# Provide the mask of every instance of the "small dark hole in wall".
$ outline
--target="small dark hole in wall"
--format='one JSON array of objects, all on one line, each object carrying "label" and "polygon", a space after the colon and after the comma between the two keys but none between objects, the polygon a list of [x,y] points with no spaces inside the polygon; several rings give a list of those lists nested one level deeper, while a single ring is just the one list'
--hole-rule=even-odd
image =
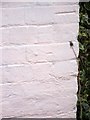
[{"label": "small dark hole in wall", "polygon": [[76,118],[3,118],[0,120],[76,120]]}]

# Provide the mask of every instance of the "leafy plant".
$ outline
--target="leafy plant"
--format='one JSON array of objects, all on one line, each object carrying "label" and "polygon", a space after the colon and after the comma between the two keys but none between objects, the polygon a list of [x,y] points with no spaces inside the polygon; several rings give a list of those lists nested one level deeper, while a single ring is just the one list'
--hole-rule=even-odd
[{"label": "leafy plant", "polygon": [[86,3],[86,2],[79,3],[80,7],[80,16],[79,29],[79,33],[78,38],[80,51],[79,54],[79,69],[78,84],[79,87],[77,95],[78,95],[77,110],[77,120],[90,120],[90,1]]}]

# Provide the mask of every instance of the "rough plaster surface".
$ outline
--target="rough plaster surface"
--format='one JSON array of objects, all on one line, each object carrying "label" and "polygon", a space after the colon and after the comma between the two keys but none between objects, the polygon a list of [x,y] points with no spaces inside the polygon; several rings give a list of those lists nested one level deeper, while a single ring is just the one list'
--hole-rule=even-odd
[{"label": "rough plaster surface", "polygon": [[[0,55],[2,59],[0,61],[0,80],[2,80],[2,83],[0,83],[0,88],[2,88],[2,100],[0,100],[0,106],[2,106],[2,111],[0,114],[3,117],[31,117],[36,118],[45,117],[56,118],[54,117],[63,118],[76,118],[77,89],[77,83],[78,67],[75,54],[78,56],[78,44],[77,40],[78,30],[78,18],[79,20],[78,11],[78,3],[57,3],[59,4],[53,3],[16,3],[12,3],[2,3],[1,7],[2,13],[2,23],[0,29]],[[75,53],[74,53],[72,48],[70,46],[69,41],[72,41],[74,46],[73,46]]]}]

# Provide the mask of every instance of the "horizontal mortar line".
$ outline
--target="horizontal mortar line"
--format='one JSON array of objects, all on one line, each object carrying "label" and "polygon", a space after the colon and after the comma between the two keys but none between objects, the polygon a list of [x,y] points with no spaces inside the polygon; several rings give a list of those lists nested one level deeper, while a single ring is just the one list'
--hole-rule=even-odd
[{"label": "horizontal mortar line", "polygon": [[[78,2],[68,3],[69,4],[66,3],[65,5],[64,2],[58,2],[61,3],[61,4],[57,4],[57,1],[56,3],[48,4],[47,5],[47,1],[46,4],[39,4],[34,2],[31,4],[18,6],[17,5],[15,6],[11,5],[14,7],[6,6],[6,7],[2,5],[0,7],[2,9],[10,9],[14,8],[12,9],[19,8],[26,8],[39,7],[45,7],[43,6],[47,7],[51,7],[64,6],[68,6],[66,5],[71,6],[74,5],[72,6],[78,5]],[[63,3],[63,4],[62,4],[62,3]]]},{"label": "horizontal mortar line", "polygon": [[[62,13],[61,14],[61,15],[64,14],[65,14],[65,15],[69,13],[73,14],[78,13],[78,10],[74,10],[64,11],[59,11],[59,9],[57,13]],[[56,13],[53,9],[52,12],[51,12],[53,16],[56,14]],[[3,15],[3,12],[2,13]]]},{"label": "horizontal mortar line", "polygon": [[77,24],[79,27],[79,23],[78,22],[76,23],[77,22],[74,22],[70,23],[66,24],[68,23],[60,24],[61,23],[56,23],[52,24],[54,23],[46,24],[41,24],[43,25],[39,24],[41,25],[37,24],[28,24],[22,25],[18,24],[14,25],[16,24],[8,26],[7,25],[0,27],[1,31],[3,29],[11,28],[24,27],[28,28],[29,27],[38,27],[36,28],[47,25],[48,26],[59,25],[63,26],[67,25],[71,25],[69,24],[73,25]]},{"label": "horizontal mortar line", "polygon": [[71,58],[73,59],[60,60],[52,61],[43,61],[33,62],[28,60],[27,64],[28,63],[34,64],[45,63],[52,63],[53,64],[57,62],[69,61],[70,60],[75,60],[75,58]]},{"label": "horizontal mortar line", "polygon": [[13,63],[15,64],[4,64],[0,65],[0,68],[7,67],[13,67],[26,66],[30,66],[38,64],[48,64],[46,63],[51,64],[55,64],[57,62],[58,64],[58,62],[62,63],[60,62],[71,61],[76,61],[77,63],[76,58],[71,58],[73,59],[61,60],[53,61],[49,61],[35,62],[28,62],[28,61],[25,63],[17,64]]},{"label": "horizontal mortar line", "polygon": [[30,24],[27,23],[23,24],[15,24],[11,25],[11,24],[1,26],[1,28],[7,28],[14,27],[18,27],[31,26],[37,27],[40,26],[47,26],[56,24],[57,23],[52,23],[40,24]]},{"label": "horizontal mortar line", "polygon": [[[9,85],[16,84],[22,84],[27,83],[25,84],[30,83],[35,83],[33,82],[37,83],[46,83],[46,81],[44,82],[43,79],[38,80],[36,79],[32,79],[32,81],[25,81],[17,82],[19,81],[15,82],[8,82],[2,83],[1,81],[0,85],[4,85],[11,84]],[[77,72],[75,73],[76,72],[72,73],[69,72],[68,75],[66,75],[62,74],[64,73],[60,74],[61,78],[59,76],[58,79],[62,79],[62,81],[60,81],[59,82],[70,81],[72,80],[68,80],[67,81],[68,77],[74,78],[73,77],[77,78],[78,74]],[[66,78],[66,81],[65,79],[64,81],[62,77]],[[47,81],[47,83],[49,79],[48,77]],[[2,80],[3,82],[3,77]],[[50,78],[52,78],[51,76]],[[57,82],[59,81],[57,81],[55,81]],[[55,79],[56,79],[56,78],[55,77]]]},{"label": "horizontal mortar line", "polygon": [[[1,26],[0,29],[3,28],[18,27],[31,26],[37,26],[35,27],[41,26],[39,27],[43,26],[56,25],[60,24],[59,25],[61,24],[62,26],[62,23],[58,23],[50,22],[52,23],[40,24],[30,24],[26,23],[21,25],[20,24],[16,24],[12,25],[10,24]],[[75,22],[65,23],[64,21],[63,25],[68,24],[76,24],[80,22]]]},{"label": "horizontal mortar line", "polygon": [[74,10],[70,11],[63,12],[65,11],[61,12],[56,12],[55,14],[59,15],[58,14],[60,15],[61,13],[61,15],[64,14],[67,14],[65,13],[70,14],[78,12]]},{"label": "horizontal mortar line", "polygon": [[[0,49],[4,50],[2,49],[4,48],[11,48],[24,47],[31,47],[36,46],[34,47],[39,46],[43,46],[52,45],[50,46],[57,45],[69,45],[70,44],[69,40],[68,42],[54,43],[40,43],[26,44],[18,44],[14,45],[16,44],[12,45],[0,46]],[[79,42],[78,41],[72,41],[74,45],[75,44]]]}]

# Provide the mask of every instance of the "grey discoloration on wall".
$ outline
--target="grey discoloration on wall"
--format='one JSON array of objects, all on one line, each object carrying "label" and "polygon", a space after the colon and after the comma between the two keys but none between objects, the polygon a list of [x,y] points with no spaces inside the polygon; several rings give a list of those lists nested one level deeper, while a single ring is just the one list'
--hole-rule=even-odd
[{"label": "grey discoloration on wall", "polygon": [[0,32],[2,33],[2,38],[0,42],[0,55],[2,56],[2,60],[0,62],[0,79],[2,80],[2,84],[0,84],[2,88],[2,101],[0,101],[0,106],[2,106],[2,113],[0,113],[3,117],[17,117],[26,118],[30,117],[35,118],[45,117],[56,118],[54,117],[63,118],[75,118],[76,116],[77,89],[77,83],[78,67],[75,54],[70,46],[69,41],[72,41],[74,46],[73,47],[76,54],[78,57],[78,43],[77,41],[79,16],[78,15],[78,4],[72,3],[65,3],[61,4],[53,3],[10,3],[2,3],[2,8],[0,8],[2,11],[2,24],[0,28]]}]

